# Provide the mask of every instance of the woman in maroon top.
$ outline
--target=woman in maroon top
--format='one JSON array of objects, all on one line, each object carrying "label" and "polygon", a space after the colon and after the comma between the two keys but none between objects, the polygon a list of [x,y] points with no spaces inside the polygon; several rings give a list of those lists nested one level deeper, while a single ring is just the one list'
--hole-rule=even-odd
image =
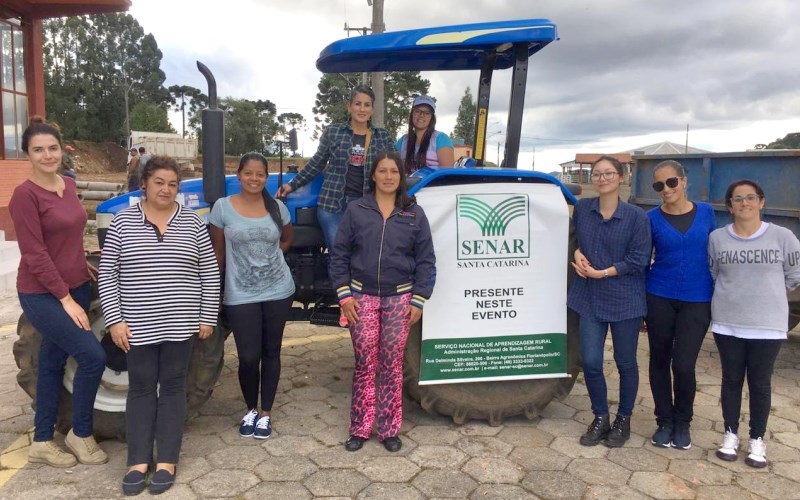
[{"label": "woman in maroon top", "polygon": [[[43,336],[39,353],[34,439],[29,451],[29,461],[48,464],[57,467],[71,467],[78,461],[85,464],[101,464],[108,461],[107,455],[99,448],[92,435],[92,415],[95,398],[104,368],[106,354],[91,330],[87,314],[91,292],[90,281],[92,277],[84,253],[83,236],[87,215],[78,198],[74,179],[58,174],[62,159],[61,137],[58,128],[35,116],[22,136],[22,148],[32,163],[32,175],[14,190],[9,207],[17,235],[21,256],[17,281],[19,300],[26,318]],[[77,363],[72,395],[73,423],[64,443],[72,453],[66,452],[53,442],[53,438],[66,360],[71,356]]]}]

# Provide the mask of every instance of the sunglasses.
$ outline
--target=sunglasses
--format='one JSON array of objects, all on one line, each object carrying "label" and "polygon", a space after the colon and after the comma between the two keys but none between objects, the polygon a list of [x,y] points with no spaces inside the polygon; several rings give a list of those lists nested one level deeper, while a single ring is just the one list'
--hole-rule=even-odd
[{"label": "sunglasses", "polygon": [[657,192],[662,192],[665,188],[665,186],[670,188],[674,188],[678,186],[679,182],[683,177],[670,177],[665,182],[657,181],[652,184],[653,189]]}]

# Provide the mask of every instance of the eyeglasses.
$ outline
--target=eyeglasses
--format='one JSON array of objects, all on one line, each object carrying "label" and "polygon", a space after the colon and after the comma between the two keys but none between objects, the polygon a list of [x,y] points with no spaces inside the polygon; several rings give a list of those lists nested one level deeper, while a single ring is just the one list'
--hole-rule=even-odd
[{"label": "eyeglasses", "polygon": [[412,109],[412,114],[420,116],[425,117],[431,116],[433,113],[427,110],[421,109]]},{"label": "eyeglasses", "polygon": [[749,194],[745,196],[735,196],[729,199],[733,204],[742,204],[745,200],[751,203],[753,203],[761,199],[761,196],[757,194]]},{"label": "eyeglasses", "polygon": [[670,177],[664,182],[658,181],[653,183],[652,186],[655,191],[660,193],[665,189],[665,185],[670,188],[674,188],[678,186],[679,182],[683,177]]},{"label": "eyeglasses", "polygon": [[612,180],[619,173],[612,169],[611,171],[592,173],[590,178],[594,181],[598,181],[602,178],[606,180]]}]

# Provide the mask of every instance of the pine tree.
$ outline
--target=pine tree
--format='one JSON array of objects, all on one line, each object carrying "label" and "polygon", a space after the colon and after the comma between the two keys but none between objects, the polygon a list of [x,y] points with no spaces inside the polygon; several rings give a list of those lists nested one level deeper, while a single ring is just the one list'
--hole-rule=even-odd
[{"label": "pine tree", "polygon": [[457,118],[455,127],[452,134],[453,139],[463,139],[465,144],[472,145],[475,134],[475,119],[477,110],[477,106],[469,87],[467,87],[459,105]]}]

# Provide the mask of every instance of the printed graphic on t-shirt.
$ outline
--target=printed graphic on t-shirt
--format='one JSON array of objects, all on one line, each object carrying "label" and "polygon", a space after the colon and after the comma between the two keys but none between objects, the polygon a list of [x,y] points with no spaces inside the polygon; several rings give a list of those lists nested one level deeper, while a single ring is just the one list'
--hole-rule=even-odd
[{"label": "printed graphic on t-shirt", "polygon": [[359,167],[363,167],[365,162],[366,155],[366,151],[363,144],[355,144],[350,148],[349,161],[349,165]]},{"label": "printed graphic on t-shirt", "polygon": [[282,278],[283,268],[279,259],[283,258],[281,253],[276,251],[277,229],[267,228],[246,228],[246,229],[226,231],[226,237],[230,238],[232,244],[237,249],[232,254],[235,266],[228,266],[228,272],[234,272],[233,280],[242,293],[257,294],[264,287],[277,282]]}]

